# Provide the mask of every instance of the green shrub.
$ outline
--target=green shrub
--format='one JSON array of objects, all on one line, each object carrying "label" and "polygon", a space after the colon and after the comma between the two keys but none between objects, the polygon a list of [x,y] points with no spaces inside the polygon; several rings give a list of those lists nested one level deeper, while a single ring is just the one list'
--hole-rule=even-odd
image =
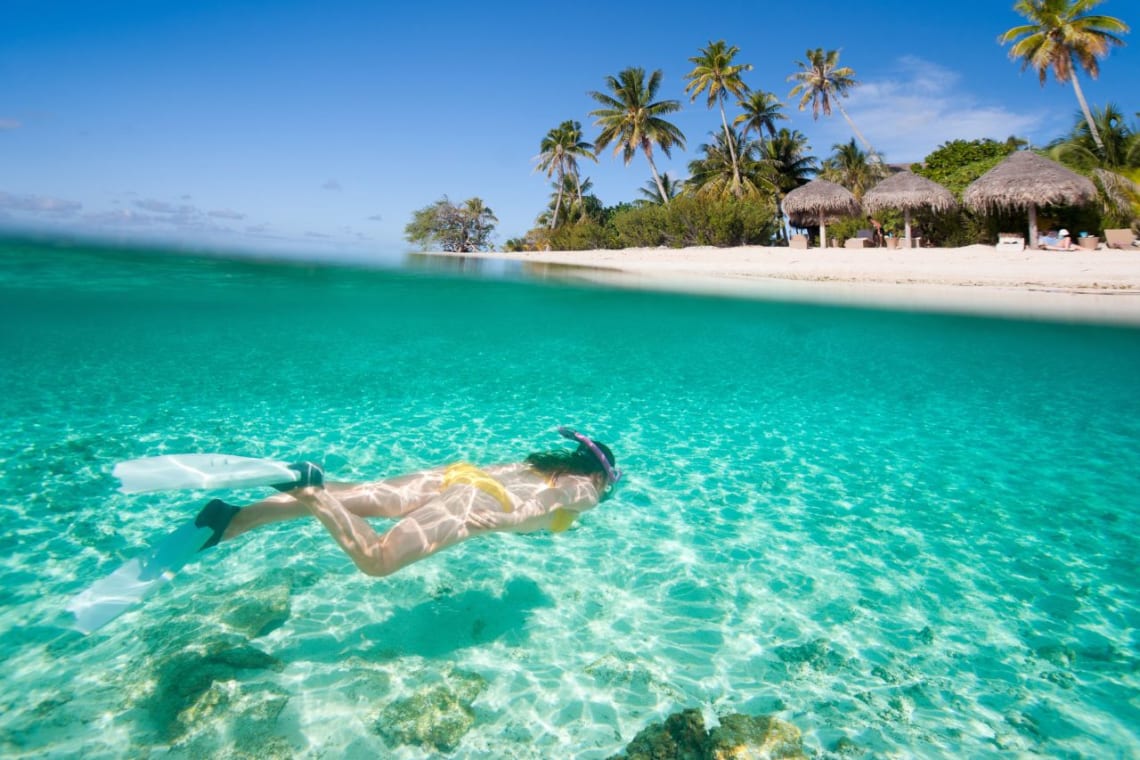
[{"label": "green shrub", "polygon": [[551,249],[565,251],[602,249],[614,247],[614,232],[591,218],[584,221],[562,225],[550,232],[546,239]]},{"label": "green shrub", "polygon": [[616,234],[616,242],[619,247],[648,247],[667,246],[677,248],[689,246],[710,246],[721,247],[771,244],[777,228],[774,219],[774,209],[771,204],[749,199],[720,200],[697,197],[677,197],[667,205],[651,205],[624,209],[615,213],[609,221]]}]

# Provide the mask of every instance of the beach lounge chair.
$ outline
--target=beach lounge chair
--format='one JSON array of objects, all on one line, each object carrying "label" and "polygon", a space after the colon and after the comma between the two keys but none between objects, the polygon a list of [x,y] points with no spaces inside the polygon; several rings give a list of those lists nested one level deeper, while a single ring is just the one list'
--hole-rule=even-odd
[{"label": "beach lounge chair", "polygon": [[997,250],[1002,251],[1021,251],[1025,249],[1025,240],[1022,235],[1014,233],[999,233],[998,237]]},{"label": "beach lounge chair", "polygon": [[1135,239],[1131,229],[1108,229],[1104,230],[1105,238],[1105,244],[1107,248],[1128,249],[1134,245]]},{"label": "beach lounge chair", "polygon": [[857,249],[873,247],[873,243],[871,239],[860,236],[847,239],[845,243],[845,248],[852,249]]},{"label": "beach lounge chair", "polygon": [[789,248],[808,249],[808,236],[801,234],[791,235],[789,243]]}]

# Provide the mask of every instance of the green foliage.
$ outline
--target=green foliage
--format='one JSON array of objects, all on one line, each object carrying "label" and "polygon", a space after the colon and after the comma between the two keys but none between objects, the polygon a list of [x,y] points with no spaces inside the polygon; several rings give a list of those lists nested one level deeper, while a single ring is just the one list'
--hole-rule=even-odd
[{"label": "green foliage", "polygon": [[857,147],[854,137],[847,143],[833,145],[834,154],[822,163],[819,177],[839,184],[852,192],[857,199],[861,199],[864,193],[884,178],[884,168],[880,162],[869,162],[869,156]]},{"label": "green foliage", "polygon": [[[860,230],[871,229],[872,225],[865,217],[857,216],[855,217],[846,217],[827,224],[826,233],[828,238],[836,240],[841,247],[847,239],[855,237]],[[818,234],[818,224],[811,229]]]},{"label": "green foliage", "polygon": [[632,208],[615,214],[610,222],[616,233],[616,244],[620,247],[650,247],[665,246],[677,248],[692,246],[712,246],[721,247],[770,244],[776,233],[773,205],[752,199],[717,199],[681,196],[667,206],[657,205]]},{"label": "green foliage", "polygon": [[570,251],[575,250],[590,250],[612,248],[615,244],[615,236],[612,229],[593,219],[588,219],[578,223],[562,225],[548,234],[547,241],[552,250]]},{"label": "green foliage", "polygon": [[555,184],[557,198],[552,206],[549,226],[554,227],[558,225],[566,196],[576,197],[580,203],[584,190],[579,175],[577,158],[582,157],[597,161],[593,145],[582,139],[581,123],[573,120],[566,120],[557,127],[550,130],[540,143],[540,153],[536,160],[538,164],[535,170],[544,171],[549,179],[557,173],[558,179]]},{"label": "green foliage", "polygon": [[685,138],[680,129],[662,117],[682,109],[678,100],[655,101],[663,76],[662,70],[655,70],[646,80],[645,71],[637,66],[623,70],[617,77],[609,76],[605,80],[610,93],[593,91],[588,94],[604,107],[590,112],[601,131],[595,142],[596,151],[600,151],[615,142],[615,153],[620,152],[627,166],[638,149],[643,152],[656,182],[661,181],[652,156],[655,144],[666,156],[670,156],[673,147],[685,148]]},{"label": "green foliage", "polygon": [[999,163],[1015,150],[1011,142],[1000,143],[990,139],[968,141],[956,140],[945,143],[926,157],[923,163],[912,167],[915,173],[928,178],[947,188],[959,199],[967,186]]},{"label": "green foliage", "polygon": [[[1094,109],[1091,123],[1079,118],[1070,135],[1049,145],[1048,156],[1075,171],[1089,177],[1098,189],[1098,202],[1096,212],[1099,216],[1095,223],[1087,218],[1087,208],[1078,223],[1071,220],[1066,226],[1086,226],[1092,229],[1125,227],[1140,216],[1140,185],[1136,180],[1140,175],[1140,129],[1127,122],[1123,112],[1111,102],[1101,109]],[[1089,124],[1095,124],[1101,138],[1099,144],[1094,141]]]},{"label": "green foliage", "polygon": [[761,143],[754,140],[743,140],[734,128],[724,133],[713,133],[714,143],[700,145],[701,156],[688,164],[690,178],[685,184],[687,193],[709,197],[744,197],[753,198],[771,196],[776,190],[773,166],[760,160]]},{"label": "green foliage", "polygon": [[445,196],[438,201],[414,212],[412,220],[405,226],[405,239],[426,249],[437,245],[443,251],[458,252],[468,252],[480,250],[487,250],[491,247],[489,239],[497,220],[490,208],[486,207],[481,199],[474,197],[466,201],[460,206],[453,204]]},{"label": "green foliage", "polygon": [[676,198],[669,206],[661,205],[651,205],[627,209],[614,215],[610,222],[616,233],[618,248],[633,247],[656,247],[665,245],[669,214],[668,209],[684,201]]},{"label": "green foliage", "polygon": [[933,245],[943,247],[960,247],[980,243],[995,244],[999,232],[1006,232],[1022,230],[1026,227],[1026,215],[1007,212],[985,215],[979,214],[960,208],[955,212],[933,214],[927,211],[915,211],[912,221],[912,236],[921,237],[924,245]]},{"label": "green foliage", "polygon": [[521,250],[582,250],[639,247],[734,246],[771,244],[777,232],[774,203],[767,201],[731,198],[725,199],[681,196],[674,199],[669,205],[624,203],[601,209],[581,222],[562,225],[555,229],[537,228],[529,232],[525,241],[510,241],[512,246],[518,244]]},{"label": "green foliage", "polygon": [[821,48],[806,50],[806,61],[796,61],[798,71],[787,78],[796,83],[788,97],[801,96],[798,107],[802,112],[810,102],[812,109],[813,118],[818,118],[820,112],[830,116],[832,103],[838,104],[838,99],[847,96],[849,90],[855,86],[854,71],[848,67],[838,65],[839,50],[825,50]]}]

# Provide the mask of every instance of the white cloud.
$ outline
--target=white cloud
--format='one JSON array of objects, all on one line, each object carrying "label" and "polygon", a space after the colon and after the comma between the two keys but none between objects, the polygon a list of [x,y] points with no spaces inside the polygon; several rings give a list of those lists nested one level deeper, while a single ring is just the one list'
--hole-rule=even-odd
[{"label": "white cloud", "polygon": [[128,209],[119,209],[106,212],[94,213],[85,215],[84,221],[89,224],[100,227],[150,227],[155,221],[155,217]]},{"label": "white cloud", "polygon": [[246,218],[246,214],[245,214],[227,209],[219,209],[208,212],[209,216],[214,218],[234,220],[243,220]]},{"label": "white cloud", "polygon": [[0,131],[13,130],[17,129],[23,126],[19,120],[11,118],[0,118]]},{"label": "white cloud", "polygon": [[[918,162],[943,143],[955,139],[970,140],[988,138],[1000,140],[1012,135],[1024,136],[1042,124],[1045,118],[1044,113],[1017,113],[997,103],[987,103],[963,90],[958,72],[913,56],[898,59],[896,70],[891,78],[863,81],[843,103],[852,121],[888,162]],[[832,144],[846,142],[852,138],[851,130],[835,108],[831,118],[820,117],[818,128],[812,130],[816,137],[815,153],[821,157],[830,154]]]},{"label": "white cloud", "polygon": [[342,190],[342,187],[338,180],[329,178],[331,179],[324,182],[321,186],[322,189],[330,191],[338,191]]},{"label": "white cloud", "polygon": [[143,210],[158,214],[166,215],[191,216],[201,213],[194,207],[190,205],[175,205],[162,201],[154,199],[144,199],[133,202],[135,206]]},{"label": "white cloud", "polygon": [[378,222],[383,220],[382,214],[375,214],[366,218],[369,221],[374,221]]},{"label": "white cloud", "polygon": [[83,207],[80,202],[48,197],[29,195],[15,195],[0,191],[0,209],[56,216],[69,216],[77,213]]}]

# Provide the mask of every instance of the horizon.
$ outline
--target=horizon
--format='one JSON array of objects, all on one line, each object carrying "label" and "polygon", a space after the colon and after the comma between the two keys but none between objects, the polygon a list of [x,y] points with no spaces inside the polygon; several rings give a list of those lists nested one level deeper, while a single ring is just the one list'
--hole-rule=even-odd
[{"label": "horizon", "polygon": [[[819,0],[781,9],[733,2],[718,7],[718,18],[695,18],[679,3],[656,4],[624,18],[642,19],[645,26],[564,18],[560,11],[512,1],[477,7],[448,2],[426,7],[379,8],[357,1],[316,6],[295,2],[200,3],[192,7],[115,2],[96,5],[13,1],[0,40],[0,84],[7,96],[0,104],[0,232],[215,249],[306,252],[314,256],[409,250],[402,233],[413,212],[445,196],[456,202],[478,195],[498,216],[494,243],[524,235],[549,202],[549,179],[533,170],[543,135],[566,119],[580,121],[587,141],[596,137],[589,91],[604,89],[604,78],[632,65],[665,72],[659,98],[680,100],[683,109],[669,118],[685,133],[687,149],[654,155],[661,173],[684,179],[688,163],[720,125],[719,112],[686,95],[684,78],[698,49],[718,39],[741,48],[735,62],[754,65],[743,77],[748,87],[773,92],[785,103],[786,127],[803,132],[820,160],[853,135],[838,111],[817,121],[788,101],[789,77],[809,47],[837,48],[859,83],[843,106],[887,163],[914,164],[948,140],[1019,137],[1039,146],[1068,133],[1080,114],[1072,88],[1021,70],[996,37],[1022,20],[1011,8],[980,0],[935,7],[885,0],[857,8]],[[1101,62],[1100,79],[1080,78],[1091,108],[1114,102],[1134,124],[1140,103],[1126,102],[1140,77],[1140,60],[1131,34]],[[625,166],[609,147],[581,168],[605,206],[635,200],[651,176],[643,155]],[[1135,26],[1118,0],[1108,0],[1094,10]]]}]

